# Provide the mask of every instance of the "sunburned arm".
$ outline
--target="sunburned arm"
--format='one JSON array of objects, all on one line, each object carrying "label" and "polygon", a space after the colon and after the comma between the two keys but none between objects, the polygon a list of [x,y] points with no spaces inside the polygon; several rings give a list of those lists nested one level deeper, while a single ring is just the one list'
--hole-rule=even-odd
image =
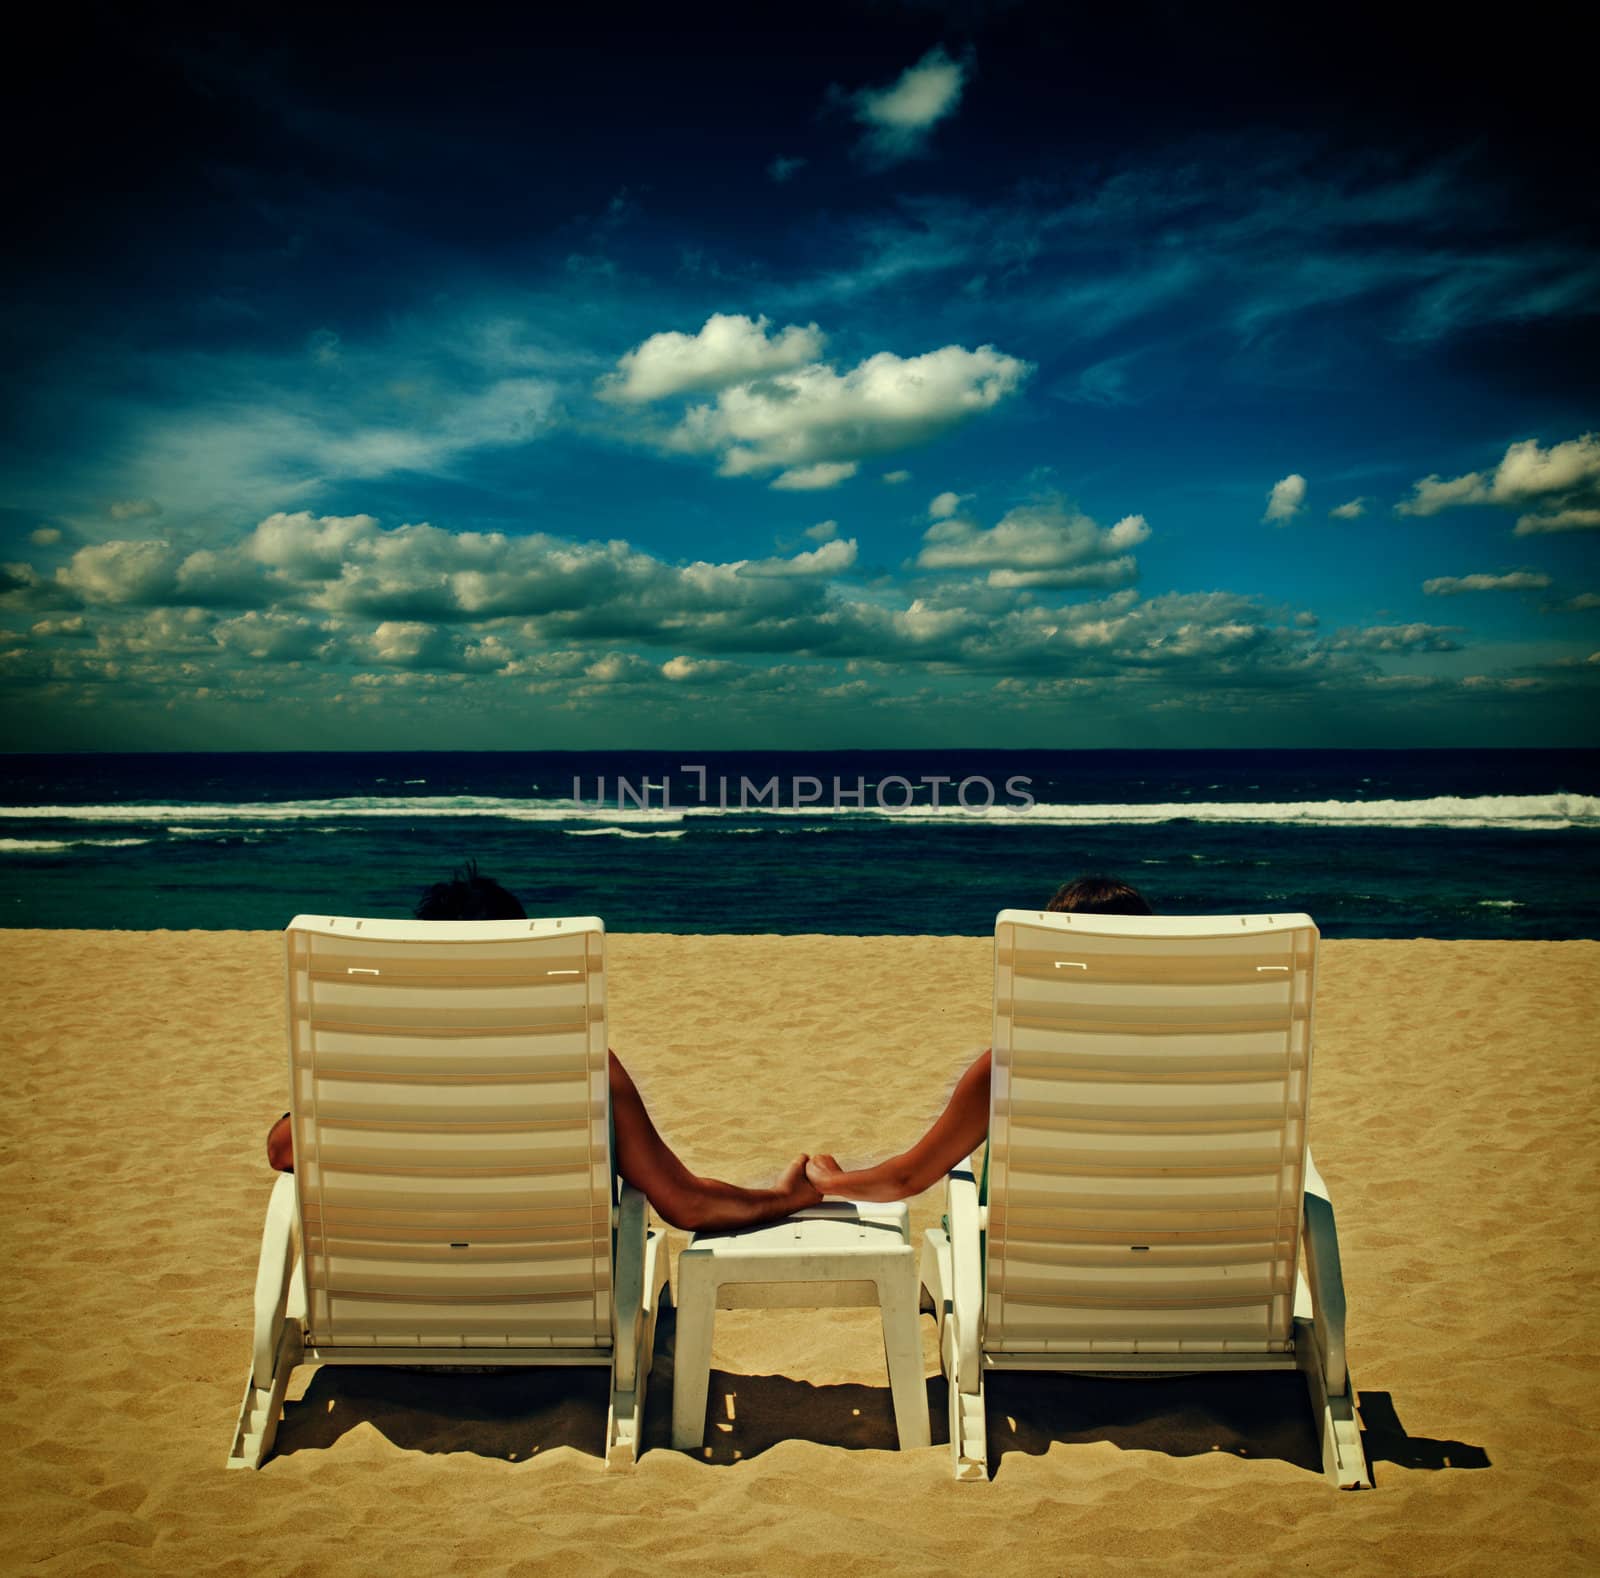
[{"label": "sunburned arm", "polygon": [[771,1189],[750,1189],[693,1174],[659,1135],[630,1076],[613,1053],[609,1060],[611,1098],[618,1172],[645,1195],[660,1216],[674,1227],[694,1230],[740,1227],[777,1218],[820,1201],[820,1194],[806,1178],[806,1156],[797,1157]]},{"label": "sunburned arm", "polygon": [[918,1195],[970,1156],[987,1134],[989,1114],[991,1054],[987,1049],[961,1076],[943,1113],[918,1142],[906,1151],[871,1168],[848,1172],[841,1170],[830,1154],[813,1155],[806,1169],[809,1180],[823,1194],[868,1201],[894,1201]]}]

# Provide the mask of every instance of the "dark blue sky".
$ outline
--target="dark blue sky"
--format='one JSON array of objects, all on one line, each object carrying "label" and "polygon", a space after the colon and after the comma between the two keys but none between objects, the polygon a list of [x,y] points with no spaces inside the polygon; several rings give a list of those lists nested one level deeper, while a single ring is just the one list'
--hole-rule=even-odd
[{"label": "dark blue sky", "polygon": [[1107,19],[1052,6],[889,4],[586,11],[581,20],[350,8],[330,18],[259,6],[206,26],[75,7],[12,65],[10,146],[21,149],[3,312],[9,352],[3,458],[0,691],[12,746],[1115,745],[1592,743],[1600,662],[1600,268],[1586,84],[1595,27],[1536,5],[1477,33],[1455,13],[1134,5]]}]

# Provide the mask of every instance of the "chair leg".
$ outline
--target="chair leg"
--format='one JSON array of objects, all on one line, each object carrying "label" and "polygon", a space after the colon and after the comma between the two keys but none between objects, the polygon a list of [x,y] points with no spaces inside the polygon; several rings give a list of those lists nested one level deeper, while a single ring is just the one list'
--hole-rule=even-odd
[{"label": "chair leg", "polygon": [[282,1327],[268,1385],[259,1386],[254,1371],[247,1382],[232,1444],[225,1467],[259,1469],[274,1443],[289,1379],[302,1354],[298,1323],[286,1323]]},{"label": "chair leg", "polygon": [[707,1252],[696,1256],[692,1245],[680,1254],[678,1265],[678,1289],[674,1368],[671,1446],[676,1450],[693,1451],[703,1445],[716,1300],[716,1285],[713,1260]]},{"label": "chair leg", "polygon": [[1314,1341],[1306,1340],[1296,1344],[1308,1389],[1313,1418],[1319,1433],[1324,1475],[1332,1487],[1338,1489],[1372,1488],[1372,1481],[1354,1405],[1354,1390],[1346,1370],[1344,1390],[1330,1393],[1321,1365],[1321,1356]]},{"label": "chair leg", "polygon": [[955,1477],[958,1481],[988,1480],[986,1409],[981,1368],[973,1379],[974,1389],[966,1392],[961,1388],[968,1378],[961,1373],[958,1356],[955,1350],[953,1322],[946,1322],[944,1330],[942,1353],[948,1379],[949,1397],[949,1429]]},{"label": "chair leg", "polygon": [[226,1462],[229,1468],[259,1468],[272,1447],[290,1374],[303,1355],[302,1322],[305,1311],[304,1268],[297,1255],[298,1215],[293,1176],[281,1173],[275,1180],[268,1204],[255,1283],[252,1368]]},{"label": "chair leg", "polygon": [[933,1314],[936,1324],[941,1373],[948,1376],[944,1338],[953,1284],[948,1237],[940,1228],[925,1231],[920,1261],[921,1307]]},{"label": "chair leg", "polygon": [[904,1274],[882,1277],[877,1283],[884,1342],[896,1420],[899,1447],[902,1451],[931,1444],[925,1383],[923,1379],[918,1305],[911,1279],[909,1246],[903,1262]]}]

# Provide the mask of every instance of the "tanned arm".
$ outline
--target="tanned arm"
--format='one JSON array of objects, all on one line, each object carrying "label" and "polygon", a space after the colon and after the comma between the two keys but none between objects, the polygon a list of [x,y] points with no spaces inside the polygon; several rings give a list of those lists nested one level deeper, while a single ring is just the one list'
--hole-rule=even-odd
[{"label": "tanned arm", "polygon": [[691,1173],[658,1133],[630,1076],[613,1052],[609,1060],[612,1109],[618,1170],[626,1181],[644,1193],[659,1215],[672,1226],[692,1230],[733,1228],[769,1221],[820,1201],[820,1193],[806,1178],[806,1155],[797,1156],[771,1189],[750,1189]]},{"label": "tanned arm", "polygon": [[271,1126],[267,1140],[267,1153],[270,1166],[276,1171],[293,1173],[294,1167],[292,1132],[289,1113],[285,1115]]},{"label": "tanned arm", "polygon": [[989,1115],[991,1055],[987,1050],[963,1073],[943,1113],[918,1142],[906,1151],[871,1168],[845,1173],[830,1154],[813,1154],[806,1168],[807,1176],[820,1193],[867,1201],[894,1201],[918,1195],[968,1158],[987,1135]]},{"label": "tanned arm", "polygon": [[[807,1157],[803,1154],[790,1163],[772,1189],[750,1189],[691,1173],[658,1133],[629,1074],[613,1053],[609,1055],[609,1073],[618,1170],[624,1179],[645,1194],[660,1216],[673,1226],[690,1230],[740,1227],[771,1220],[820,1201],[821,1196],[806,1177]],[[288,1115],[274,1123],[266,1141],[269,1163],[276,1171],[294,1171],[292,1132]]]}]

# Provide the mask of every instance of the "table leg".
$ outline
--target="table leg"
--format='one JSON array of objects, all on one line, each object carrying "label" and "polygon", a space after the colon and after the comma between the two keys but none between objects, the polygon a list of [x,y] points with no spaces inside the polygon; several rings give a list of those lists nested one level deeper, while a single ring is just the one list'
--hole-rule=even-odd
[{"label": "table leg", "polygon": [[714,1262],[709,1254],[695,1255],[692,1250],[684,1250],[678,1261],[678,1298],[674,1361],[671,1447],[692,1452],[703,1444],[717,1289]]},{"label": "table leg", "polygon": [[930,1430],[926,1388],[923,1372],[914,1263],[908,1248],[900,1274],[879,1279],[877,1283],[883,1333],[900,1450],[929,1446]]}]

